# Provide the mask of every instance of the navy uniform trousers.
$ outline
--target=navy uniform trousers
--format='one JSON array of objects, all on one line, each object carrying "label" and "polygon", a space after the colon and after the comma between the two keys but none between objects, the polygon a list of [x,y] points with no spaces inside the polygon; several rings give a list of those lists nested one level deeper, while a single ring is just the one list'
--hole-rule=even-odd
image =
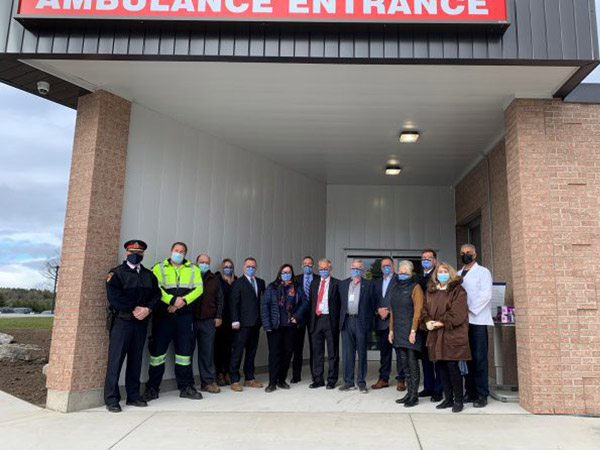
[{"label": "navy uniform trousers", "polygon": [[128,320],[116,317],[114,321],[110,334],[109,352],[104,391],[104,400],[106,405],[114,405],[119,403],[121,399],[118,383],[121,370],[125,357],[127,357],[126,376],[125,382],[127,395],[127,401],[135,401],[140,399],[140,376],[142,364],[143,350],[146,338],[148,324],[148,320],[140,321],[134,318]]}]

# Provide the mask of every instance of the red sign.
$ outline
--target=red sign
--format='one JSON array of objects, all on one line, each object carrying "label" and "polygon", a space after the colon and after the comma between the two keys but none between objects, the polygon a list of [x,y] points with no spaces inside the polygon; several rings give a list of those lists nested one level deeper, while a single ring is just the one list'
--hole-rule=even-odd
[{"label": "red sign", "polygon": [[19,12],[21,18],[58,18],[117,19],[204,20],[281,21],[358,22],[404,23],[474,23],[501,24],[507,22],[507,0],[20,0]]}]

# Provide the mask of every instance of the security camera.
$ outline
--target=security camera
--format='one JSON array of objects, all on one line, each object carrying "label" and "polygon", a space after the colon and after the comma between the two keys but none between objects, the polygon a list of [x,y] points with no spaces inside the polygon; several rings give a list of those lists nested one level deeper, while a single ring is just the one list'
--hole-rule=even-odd
[{"label": "security camera", "polygon": [[37,89],[39,93],[40,94],[45,96],[49,94],[50,90],[50,84],[47,82],[43,81],[39,81],[37,84]]}]

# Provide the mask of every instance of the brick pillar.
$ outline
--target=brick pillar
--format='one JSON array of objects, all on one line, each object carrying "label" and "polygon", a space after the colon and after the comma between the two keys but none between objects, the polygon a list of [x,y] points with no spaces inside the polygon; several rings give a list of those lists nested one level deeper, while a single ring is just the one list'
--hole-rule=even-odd
[{"label": "brick pillar", "polygon": [[521,405],[532,412],[543,414],[600,414],[600,329],[598,257],[600,250],[600,115],[600,105],[567,104],[557,100],[526,100],[516,99],[505,111],[507,176],[514,297],[517,317],[517,344]]},{"label": "brick pillar", "polygon": [[115,264],[119,245],[131,103],[104,91],[99,91],[79,99],[71,168],[57,299],[47,382],[48,391],[47,408],[65,412],[101,405],[103,401],[102,392],[108,347],[108,337],[105,327],[105,312],[106,304],[105,275]]}]

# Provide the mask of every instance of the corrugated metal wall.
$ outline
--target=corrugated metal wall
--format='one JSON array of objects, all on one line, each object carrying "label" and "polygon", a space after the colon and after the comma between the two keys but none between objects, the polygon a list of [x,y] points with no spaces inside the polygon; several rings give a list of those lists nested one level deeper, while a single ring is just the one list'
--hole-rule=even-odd
[{"label": "corrugated metal wall", "polygon": [[52,55],[61,56],[96,55],[102,57],[199,59],[204,58],[253,58],[350,59],[388,61],[409,59],[424,60],[584,60],[589,61],[597,58],[596,26],[593,0],[509,0],[510,26],[504,35],[494,32],[436,32],[396,30],[356,31],[329,28],[327,32],[313,26],[303,29],[298,26],[248,24],[222,25],[215,23],[197,24],[191,29],[186,29],[181,25],[167,24],[144,28],[139,23],[117,29],[110,25],[70,30],[64,27],[35,31],[27,31],[17,22],[9,19],[16,9],[18,0],[5,0],[0,3],[0,52],[33,55]]}]

